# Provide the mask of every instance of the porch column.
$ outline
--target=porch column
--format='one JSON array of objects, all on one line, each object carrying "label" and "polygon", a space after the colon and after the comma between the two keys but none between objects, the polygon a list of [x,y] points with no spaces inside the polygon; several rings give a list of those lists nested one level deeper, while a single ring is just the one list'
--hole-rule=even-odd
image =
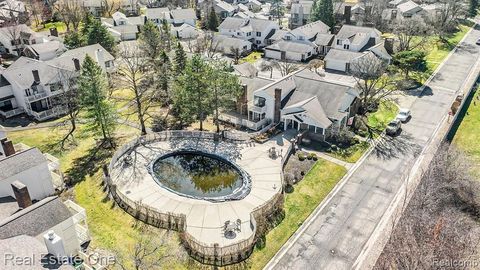
[{"label": "porch column", "polygon": [[317,126],[315,126],[314,131],[316,134],[317,132]]},{"label": "porch column", "polygon": [[297,131],[301,130],[300,129],[300,124],[302,123],[298,122],[297,123]]},{"label": "porch column", "polygon": [[285,117],[283,123],[284,121],[284,131],[288,130],[287,129],[287,120]]}]

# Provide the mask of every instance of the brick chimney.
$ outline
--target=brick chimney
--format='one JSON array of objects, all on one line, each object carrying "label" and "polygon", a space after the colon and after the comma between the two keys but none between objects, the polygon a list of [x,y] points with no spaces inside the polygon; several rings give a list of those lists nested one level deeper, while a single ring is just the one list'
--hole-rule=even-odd
[{"label": "brick chimney", "polygon": [[53,27],[49,29],[51,37],[52,36],[58,37],[58,31],[56,27]]},{"label": "brick chimney", "polygon": [[242,93],[237,99],[237,113],[244,115],[247,115],[248,112],[247,111],[245,108],[248,101],[247,98],[247,86],[246,84],[242,84]]},{"label": "brick chimney", "polygon": [[74,66],[76,71],[80,71],[81,67],[79,59],[75,58],[73,58]]},{"label": "brick chimney", "polygon": [[39,71],[37,70],[32,70],[32,74],[34,79],[34,82],[38,83],[40,82]]},{"label": "brick chimney", "polygon": [[9,140],[6,138],[5,138],[0,141],[1,142],[1,146],[6,157],[10,156],[14,154],[15,154],[15,149],[13,145],[13,142]]},{"label": "brick chimney", "polygon": [[279,123],[280,121],[281,100],[281,95],[282,91],[280,88],[276,88],[275,90],[274,97],[274,123]]},{"label": "brick chimney", "polygon": [[19,208],[24,209],[32,205],[32,201],[29,194],[27,186],[22,183],[23,182],[18,181],[14,181],[11,185],[12,188],[17,202],[19,207]]},{"label": "brick chimney", "polygon": [[351,9],[352,7],[348,5],[345,5],[344,10],[344,17],[346,24],[350,24],[351,22]]}]

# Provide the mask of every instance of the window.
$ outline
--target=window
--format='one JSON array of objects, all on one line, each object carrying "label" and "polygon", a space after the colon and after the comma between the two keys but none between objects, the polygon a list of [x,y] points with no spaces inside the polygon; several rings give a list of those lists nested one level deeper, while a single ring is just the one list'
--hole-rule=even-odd
[{"label": "window", "polygon": [[251,32],[247,32],[246,35],[247,36],[251,36],[252,33]]},{"label": "window", "polygon": [[262,97],[254,96],[254,106],[260,107],[264,107],[265,105],[265,103],[266,99]]},{"label": "window", "polygon": [[105,64],[106,69],[107,68],[111,67],[111,61],[106,61]]},{"label": "window", "polygon": [[342,45],[342,40],[337,39],[337,45]]},{"label": "window", "polygon": [[308,57],[311,56],[311,52],[308,52],[307,55]]},{"label": "window", "polygon": [[263,36],[262,35],[262,33],[260,32],[256,32],[256,36],[259,37]]},{"label": "window", "polygon": [[291,40],[291,36],[286,36],[286,40]]},{"label": "window", "polygon": [[344,49],[348,50],[349,48],[349,44],[344,44]]},{"label": "window", "polygon": [[260,40],[256,40],[256,44],[261,44],[261,41]]},{"label": "window", "polygon": [[303,36],[299,36],[299,40],[304,40],[304,37]]},{"label": "window", "polygon": [[55,92],[59,90],[61,90],[62,87],[60,83],[55,83],[50,85],[50,90],[51,92]]},{"label": "window", "polygon": [[247,50],[247,46],[243,46],[243,50]]}]

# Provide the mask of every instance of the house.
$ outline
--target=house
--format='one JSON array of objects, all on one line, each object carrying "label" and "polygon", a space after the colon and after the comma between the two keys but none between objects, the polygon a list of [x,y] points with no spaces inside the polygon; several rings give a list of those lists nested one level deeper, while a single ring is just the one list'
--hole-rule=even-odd
[{"label": "house", "polygon": [[112,18],[100,18],[103,25],[106,26],[111,35],[113,36],[116,41],[136,40],[136,39],[141,27],[145,24],[145,16],[141,15],[141,16],[128,17],[121,12],[116,11],[112,16]]},{"label": "house", "polygon": [[408,1],[398,5],[397,8],[399,12],[403,18],[410,18],[416,15],[422,15],[425,13],[422,7],[414,2],[412,1]]},{"label": "house", "polygon": [[193,26],[189,25],[191,24],[184,23],[177,27],[175,26],[171,26],[170,31],[171,35],[177,37],[175,38],[184,39],[192,39],[196,38],[200,35],[201,31]]},{"label": "house", "polygon": [[247,55],[252,49],[252,44],[250,41],[241,39],[239,38],[226,36],[224,35],[215,35],[213,38],[213,44],[215,51],[222,53],[226,55],[233,55],[235,50],[238,50],[239,55]]},{"label": "house", "polygon": [[289,28],[292,29],[305,25],[309,21],[310,17],[311,9],[313,5],[313,1],[300,1],[297,3],[293,3],[291,7],[289,22]]},{"label": "house", "polygon": [[171,17],[170,10],[167,8],[163,7],[161,8],[147,8],[146,11],[146,17],[149,21],[150,20],[156,24],[161,24],[164,20],[169,23],[173,21]]},{"label": "house", "polygon": [[364,54],[363,52],[359,52],[347,50],[335,49],[331,49],[325,57],[324,60],[325,65],[325,69],[329,69],[344,72],[350,72],[350,66],[352,61],[363,56]]},{"label": "house", "polygon": [[27,45],[22,53],[27,57],[39,60],[44,61],[50,60],[60,55],[67,50],[63,43],[57,40],[53,40],[51,41],[37,44]]},{"label": "house", "polygon": [[65,92],[76,87],[72,82],[78,76],[81,64],[86,55],[90,55],[102,68],[106,72],[110,72],[114,71],[113,56],[107,52],[98,44],[87,46],[67,51],[58,57],[47,61],[42,61],[25,57],[21,57],[6,69],[1,71],[0,82],[0,100],[2,104],[0,107],[0,115],[7,118],[24,112],[35,119],[41,121],[55,117],[64,114],[66,111],[62,105],[62,98]]},{"label": "house", "polygon": [[4,0],[0,2],[0,26],[3,26],[4,23],[7,22],[17,21],[21,23],[26,23],[28,22],[29,14],[26,8],[25,9],[25,5],[26,4],[21,1],[13,0]]},{"label": "house", "polygon": [[212,5],[215,12],[220,20],[224,20],[225,18],[234,16],[234,15],[237,10],[233,5],[224,1],[220,0],[214,0],[213,2],[204,0],[205,1],[199,1],[198,5],[202,11],[203,16],[208,16],[208,15],[211,11]]},{"label": "house", "polygon": [[21,24],[16,26],[9,26],[0,28],[0,53],[12,54],[19,57],[27,45],[42,43],[44,42],[44,36],[31,30],[26,24]]},{"label": "house", "polygon": [[279,28],[277,22],[267,20],[242,18],[228,17],[219,25],[218,29],[221,35],[233,37],[240,39],[246,40],[254,44],[254,48],[261,48],[267,45],[267,41]]},{"label": "house", "polygon": [[[273,82],[266,81],[255,90],[250,90],[244,86],[244,93],[239,100],[235,114],[225,114],[220,118],[225,121],[235,122],[251,129],[257,130],[263,127],[268,123],[283,123],[284,130],[290,128],[307,131],[313,139],[323,140],[334,130],[338,130],[346,126],[348,118],[356,112],[359,93],[352,85],[328,81],[318,74],[307,69],[302,69]],[[247,78],[253,81],[257,78]]]},{"label": "house", "polygon": [[174,9],[170,11],[174,26],[175,25],[187,24],[194,27],[195,27],[197,19],[195,11],[193,9],[189,8],[190,9]]},{"label": "house", "polygon": [[[291,31],[281,30],[276,31],[272,36],[268,42],[270,45],[264,49],[266,58],[278,59],[279,60],[283,59],[295,61],[306,61],[319,54],[324,55],[329,49],[333,40],[333,35],[330,34],[330,28],[320,20],[298,27]],[[319,46],[316,42],[318,36],[318,40]]]},{"label": "house", "polygon": [[[138,1],[126,0],[115,0],[110,3],[114,10],[121,10],[125,13],[131,15],[135,15],[139,14],[139,6]],[[80,1],[85,10],[94,16],[99,17],[105,13],[105,9],[104,0],[77,0]]]},{"label": "house", "polygon": [[333,48],[337,49],[341,49],[353,51],[358,52],[366,49],[365,47],[374,45],[380,42],[381,38],[381,32],[374,28],[365,27],[349,25],[343,25],[339,32],[336,35],[334,41]]},{"label": "house", "polygon": [[262,3],[257,0],[250,0],[245,4],[249,9],[250,10],[254,12],[257,12],[261,10],[262,8]]}]

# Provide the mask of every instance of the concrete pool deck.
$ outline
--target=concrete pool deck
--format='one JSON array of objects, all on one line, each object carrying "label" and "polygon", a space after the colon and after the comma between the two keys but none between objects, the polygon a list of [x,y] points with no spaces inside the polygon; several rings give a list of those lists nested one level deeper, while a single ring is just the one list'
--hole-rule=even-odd
[{"label": "concrete pool deck", "polygon": [[[163,141],[147,142],[132,149],[129,153],[133,165],[125,166],[123,160],[126,154],[117,160],[111,172],[112,182],[117,185],[117,191],[132,200],[140,202],[164,213],[184,214],[186,218],[186,231],[199,242],[209,245],[218,244],[222,246],[227,246],[247,239],[255,233],[250,221],[250,213],[257,207],[268,201],[281,191],[282,183],[282,156],[275,159],[269,158],[268,151],[271,147],[275,147],[279,153],[285,154],[290,144],[287,137],[280,135],[263,144],[245,143],[236,143],[224,141],[216,142],[210,139],[198,138],[173,138]],[[251,192],[244,198],[240,200],[221,202],[212,202],[181,196],[167,190],[158,185],[148,171],[147,166],[159,156],[179,149],[191,149],[218,155],[238,165],[250,175],[252,182]],[[237,218],[241,220],[241,229],[232,240],[224,236],[223,228],[226,221],[236,222]]]}]

